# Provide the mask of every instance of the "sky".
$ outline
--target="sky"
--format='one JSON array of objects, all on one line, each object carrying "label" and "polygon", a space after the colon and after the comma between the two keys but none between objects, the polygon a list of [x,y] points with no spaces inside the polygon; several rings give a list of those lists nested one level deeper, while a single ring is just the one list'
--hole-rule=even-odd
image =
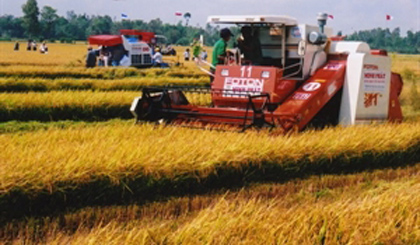
[{"label": "sky", "polygon": [[[190,25],[205,27],[208,15],[285,15],[296,18],[300,23],[317,25],[316,17],[319,12],[325,12],[335,17],[329,20],[327,26],[333,28],[334,32],[342,31],[344,35],[360,30],[368,30],[379,27],[393,29],[397,27],[401,27],[401,33],[404,37],[408,30],[415,32],[420,30],[420,0],[319,0],[315,1],[303,0],[198,0],[154,0],[150,1],[136,0],[38,0],[38,7],[50,6],[57,10],[60,16],[66,16],[66,12],[73,10],[76,14],[101,15],[108,15],[117,20],[121,20],[121,13],[127,14],[130,20],[140,19],[148,21],[159,18],[165,23],[175,24],[184,18],[175,16],[175,12],[191,13]],[[22,16],[22,6],[27,0],[0,0],[0,15],[6,15]],[[394,20],[386,21],[386,15],[391,15]]]}]

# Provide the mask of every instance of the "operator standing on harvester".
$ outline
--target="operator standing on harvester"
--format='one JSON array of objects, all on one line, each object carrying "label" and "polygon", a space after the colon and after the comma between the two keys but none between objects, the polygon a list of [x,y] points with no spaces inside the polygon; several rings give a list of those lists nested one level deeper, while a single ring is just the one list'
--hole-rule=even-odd
[{"label": "operator standing on harvester", "polygon": [[254,65],[261,65],[262,60],[262,56],[261,45],[258,39],[257,35],[253,35],[252,32],[252,28],[249,26],[243,26],[241,29],[242,37],[237,39],[239,49],[244,56],[244,63],[246,63]]},{"label": "operator standing on harvester", "polygon": [[[226,53],[227,43],[233,35],[229,29],[225,28],[220,31],[220,37],[221,37],[215,44],[213,49],[212,58],[212,65],[215,67],[219,64],[224,64],[226,56]],[[214,74],[215,72],[215,68],[214,68],[210,68],[211,73]],[[212,75],[210,78],[211,82],[213,82],[214,78]]]}]

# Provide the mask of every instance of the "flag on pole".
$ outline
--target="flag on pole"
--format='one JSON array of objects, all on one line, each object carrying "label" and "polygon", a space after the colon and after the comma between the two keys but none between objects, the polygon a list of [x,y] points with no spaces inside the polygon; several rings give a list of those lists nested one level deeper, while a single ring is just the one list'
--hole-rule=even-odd
[{"label": "flag on pole", "polygon": [[329,14],[328,17],[332,19],[334,19],[334,16]]},{"label": "flag on pole", "polygon": [[386,20],[388,20],[386,21],[393,20],[393,16],[389,15],[386,15]]},{"label": "flag on pole", "polygon": [[123,13],[121,13],[121,18],[124,19],[128,19],[128,15]]},{"label": "flag on pole", "polygon": [[176,14],[174,15],[178,16],[182,16],[182,12],[178,11],[174,13]]}]

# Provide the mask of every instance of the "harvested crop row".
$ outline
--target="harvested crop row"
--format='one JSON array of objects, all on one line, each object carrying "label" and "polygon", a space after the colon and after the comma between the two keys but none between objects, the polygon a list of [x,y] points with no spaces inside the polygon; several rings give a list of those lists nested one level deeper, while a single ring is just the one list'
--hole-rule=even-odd
[{"label": "harvested crop row", "polygon": [[[77,243],[86,243],[87,239],[104,239],[111,243],[123,243],[150,244],[154,238],[163,244],[164,240],[174,242],[180,240],[185,243],[200,243],[197,241],[209,239],[202,230],[196,230],[192,224],[197,224],[209,234],[214,241],[219,241],[222,237],[230,241],[239,240],[254,244],[262,242],[269,244],[279,241],[306,239],[312,244],[321,238],[330,243],[349,243],[357,239],[357,232],[363,232],[364,240],[372,243],[380,241],[389,241],[409,243],[420,239],[415,233],[419,221],[416,213],[420,212],[416,190],[420,186],[417,177],[420,167],[420,163],[411,167],[381,170],[350,175],[342,175],[315,177],[304,180],[295,180],[283,184],[257,185],[240,191],[190,197],[174,198],[168,201],[155,202],[144,206],[137,205],[104,207],[88,207],[76,212],[68,212],[57,218],[33,218],[28,221],[11,222],[0,228],[0,241],[13,240],[28,243],[53,242],[61,244],[63,239]],[[280,217],[268,223],[265,219],[273,212]],[[217,220],[221,221],[232,218],[222,225],[214,225]],[[257,241],[258,234],[265,234]],[[268,209],[253,212],[263,207]],[[371,211],[364,214],[366,208]],[[204,216],[210,219],[200,219]],[[323,226],[326,232],[321,232]],[[229,211],[235,214],[234,218]],[[302,226],[307,228],[297,229]],[[222,206],[228,209],[218,208]]]},{"label": "harvested crop row", "polygon": [[[46,121],[69,120],[85,120],[89,121],[98,120],[105,120],[115,118],[125,118],[123,119],[133,118],[129,110],[130,105],[134,98],[140,95],[140,92],[121,91],[113,92],[85,91],[54,91],[46,93],[5,93],[0,96],[0,121],[6,121],[17,120],[24,121],[33,120]],[[205,105],[210,103],[210,96],[197,94],[191,95],[186,95],[191,103]]]},{"label": "harvested crop row", "polygon": [[354,194],[352,189],[349,193],[328,193],[328,197],[322,198],[304,197],[300,195],[294,195],[295,203],[288,202],[280,199],[264,200],[238,200],[228,201],[221,198],[217,204],[189,217],[182,217],[172,220],[141,220],[120,224],[115,221],[101,227],[96,227],[92,229],[82,228],[71,236],[61,233],[51,236],[48,241],[57,244],[70,241],[77,244],[91,243],[140,244],[162,243],[169,244],[287,244],[291,241],[301,244],[357,244],[362,241],[368,244],[388,243],[395,244],[415,244],[420,241],[419,226],[420,198],[417,194],[420,190],[420,184],[413,180],[387,184],[383,183],[376,188],[360,189],[358,195]]},{"label": "harvested crop row", "polygon": [[105,79],[120,78],[134,76],[142,76],[142,74],[137,70],[133,68],[126,68],[122,69],[112,68],[103,69],[99,68],[88,69],[80,67],[44,67],[22,66],[0,67],[0,77],[9,77],[32,78],[39,77],[52,79],[59,78],[67,77],[76,78],[101,78]]},{"label": "harvested crop row", "polygon": [[[32,210],[31,205],[40,205],[38,212],[49,212],[47,203],[54,202],[53,207],[122,202],[137,198],[144,200],[152,199],[160,195],[183,194],[194,193],[209,189],[239,185],[253,181],[286,180],[290,178],[322,173],[337,173],[392,166],[420,161],[420,128],[418,124],[387,125],[372,127],[335,128],[317,132],[308,132],[288,137],[272,137],[263,132],[250,132],[241,134],[225,132],[203,131],[171,127],[158,127],[150,125],[133,125],[94,127],[64,130],[52,129],[21,134],[8,134],[0,135],[0,144],[5,146],[0,157],[2,164],[0,179],[0,189],[3,194],[0,198],[0,204],[5,216]],[[22,203],[17,211],[14,203]]]},{"label": "harvested crop row", "polygon": [[[133,99],[141,94],[141,89],[132,89],[139,92],[121,91],[112,91],[118,87],[128,89],[129,85],[124,82],[121,84],[115,83],[107,84],[108,88],[103,87],[95,91],[53,91],[46,93],[3,93],[0,97],[0,122],[16,120],[25,121],[35,120],[44,121],[71,120],[84,120],[88,121],[99,120],[106,120],[114,118],[133,118],[129,111],[129,107]],[[417,122],[420,118],[420,102],[411,98],[413,97],[408,97],[402,106],[404,121],[411,122]],[[211,103],[211,99],[209,95],[186,93],[187,97],[191,103],[203,106],[207,106]],[[97,86],[89,83],[85,87]],[[100,92],[109,88],[111,91],[106,92]],[[68,86],[78,86],[76,83]],[[66,86],[63,82],[62,86]],[[99,84],[98,87],[103,85]]]},{"label": "harvested crop row", "polygon": [[129,110],[129,106],[133,98],[140,94],[137,92],[97,92],[87,91],[75,92],[57,91],[59,92],[41,93],[19,93],[3,94],[0,98],[0,117],[2,121],[19,120],[23,121],[34,120],[46,121],[63,120],[104,120],[112,118],[131,118]]},{"label": "harvested crop row", "polygon": [[99,79],[67,79],[63,78],[57,79],[27,78],[26,79],[6,78],[0,78],[0,92],[41,92],[61,90],[86,90],[109,91],[121,90],[140,91],[143,87],[154,86],[209,86],[209,78],[183,78],[159,77],[147,78],[143,77],[139,78],[131,78],[107,80]]},{"label": "harvested crop row", "polygon": [[36,78],[37,77],[52,79],[68,77],[73,78],[82,78],[109,79],[129,77],[151,77],[162,76],[184,78],[194,78],[207,77],[207,75],[197,69],[178,67],[167,69],[140,69],[116,67],[118,68],[110,67],[108,68],[100,67],[89,69],[81,67],[44,67],[22,66],[0,66],[0,77]]},{"label": "harvested crop row", "polygon": [[33,131],[44,130],[52,128],[61,129],[73,128],[73,129],[77,128],[81,128],[98,126],[113,125],[117,126],[133,124],[133,120],[110,119],[112,120],[95,122],[79,121],[66,120],[58,121],[50,121],[46,122],[34,121],[12,121],[4,122],[0,123],[0,134],[9,133],[20,133],[28,131]]}]

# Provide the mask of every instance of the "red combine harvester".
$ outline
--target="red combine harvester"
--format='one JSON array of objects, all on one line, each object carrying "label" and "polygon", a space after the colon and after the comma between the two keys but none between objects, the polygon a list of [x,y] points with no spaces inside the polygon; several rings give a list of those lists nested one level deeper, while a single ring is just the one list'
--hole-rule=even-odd
[{"label": "red combine harvester", "polygon": [[128,59],[123,66],[144,67],[149,67],[153,64],[152,60],[152,56],[153,48],[156,44],[156,41],[159,36],[152,32],[148,32],[137,30],[120,30],[120,35],[93,35],[88,38],[89,45],[97,45],[107,47],[114,57],[114,52],[119,52],[123,51],[127,55]]},{"label": "red combine harvester", "polygon": [[318,14],[318,26],[298,25],[296,19],[285,16],[211,16],[208,21],[219,24],[234,24],[251,27],[253,34],[260,42],[262,57],[261,64],[255,65],[242,62],[240,54],[232,63],[216,66],[214,81],[209,88],[189,88],[186,92],[210,93],[212,100],[212,107],[202,107],[190,104],[182,90],[177,88],[144,88],[141,97],[135,98],[130,109],[137,121],[180,123],[185,124],[199,122],[203,125],[223,124],[232,125],[245,129],[251,127],[279,127],[286,132],[292,130],[302,130],[309,126],[369,124],[375,122],[402,122],[402,112],[398,98],[403,84],[400,75],[391,72],[391,59],[384,50],[372,50],[365,42],[341,41],[342,38],[332,37],[332,30],[325,27],[327,14]]}]

